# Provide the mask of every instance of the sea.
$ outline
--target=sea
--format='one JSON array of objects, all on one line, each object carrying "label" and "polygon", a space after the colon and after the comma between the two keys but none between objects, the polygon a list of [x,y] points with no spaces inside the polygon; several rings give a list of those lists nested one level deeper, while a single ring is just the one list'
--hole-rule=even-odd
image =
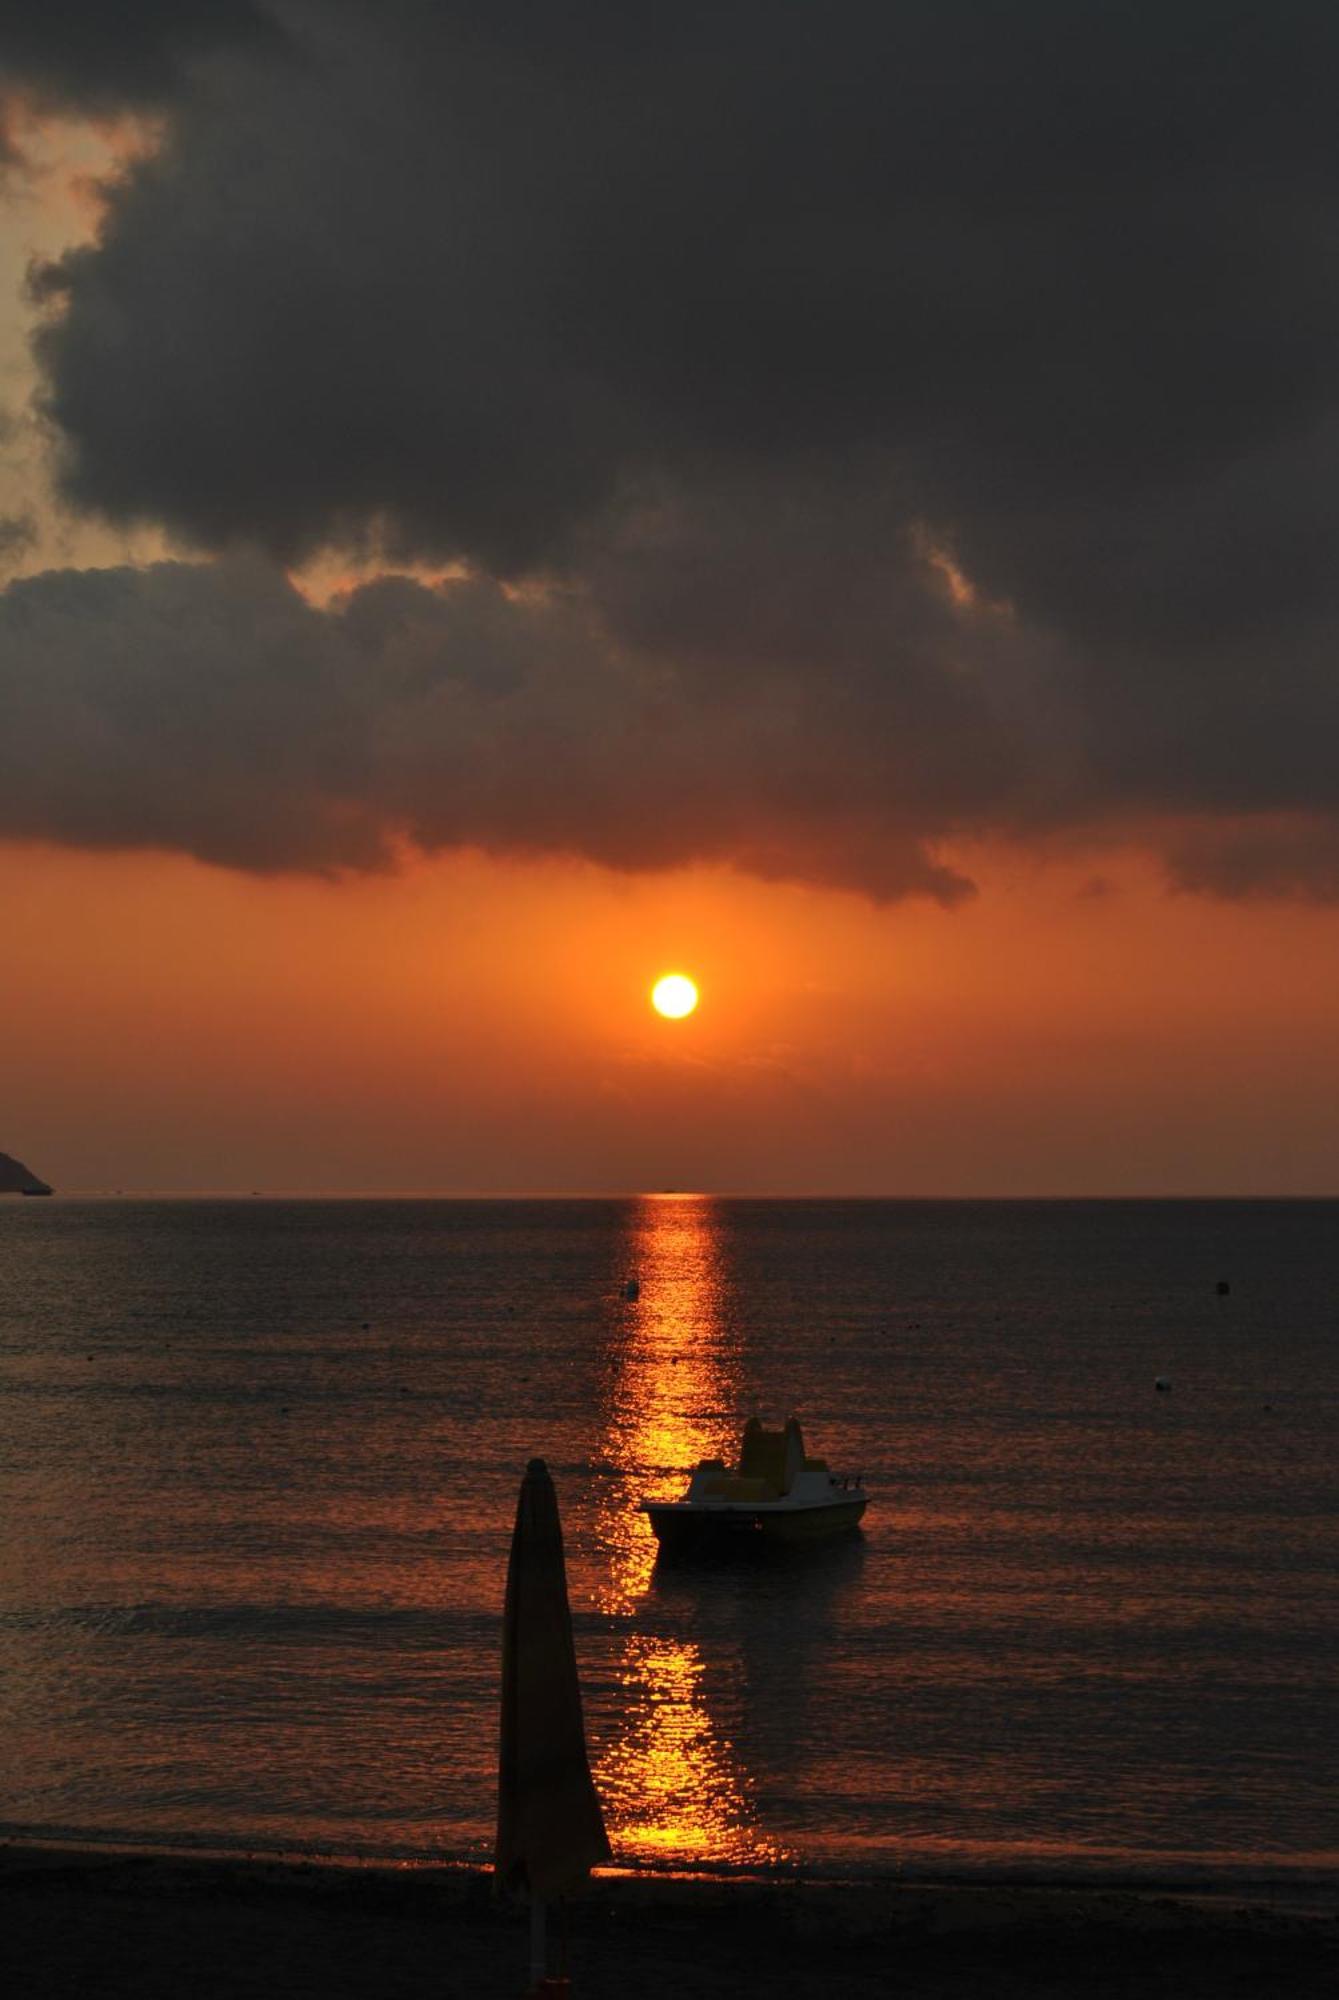
[{"label": "sea", "polygon": [[[1327,1201],[777,1201],[663,1194],[589,1200],[43,1199],[0,1206],[0,1838],[406,1862],[487,1862],[494,1832],[502,1602],[519,1481],[532,1455],[546,1459],[559,1495],[591,1765],[619,1867],[636,1870],[1315,1888],[1339,1882],[1335,1773],[1339,1461],[1339,1204]],[[678,1489],[700,1456],[734,1454],[745,1418],[801,1419],[808,1448],[869,1493],[863,1531],[811,1548],[665,1568],[637,1503]]]}]

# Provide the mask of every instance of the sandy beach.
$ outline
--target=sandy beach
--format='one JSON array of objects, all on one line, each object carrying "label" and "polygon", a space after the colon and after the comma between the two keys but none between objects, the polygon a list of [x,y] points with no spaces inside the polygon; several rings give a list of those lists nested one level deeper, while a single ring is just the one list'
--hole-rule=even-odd
[{"label": "sandy beach", "polygon": [[[971,1995],[1176,1996],[1176,2000],[1229,1996],[1322,2000],[1339,1982],[1339,1924],[1333,1904],[1119,1891],[862,1882],[657,1880],[602,1878],[570,1912],[569,1968],[574,2000],[768,1995],[770,2000],[862,2000],[894,1991],[939,2000]],[[526,1989],[525,1911],[499,1903],[485,1872],[183,1858],[11,1847],[0,1852],[0,1960],[8,1990],[27,2000],[83,1995],[146,2000],[252,2000],[252,1996],[322,1996],[325,2000],[513,2000]]]}]

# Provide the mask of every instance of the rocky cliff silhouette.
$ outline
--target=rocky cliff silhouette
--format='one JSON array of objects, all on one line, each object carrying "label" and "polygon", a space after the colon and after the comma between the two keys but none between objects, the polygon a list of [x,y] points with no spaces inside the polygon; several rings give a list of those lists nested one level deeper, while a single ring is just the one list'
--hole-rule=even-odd
[{"label": "rocky cliff silhouette", "polygon": [[10,1193],[36,1195],[47,1195],[53,1192],[51,1187],[36,1176],[21,1162],[4,1153],[0,1153],[0,1194]]}]

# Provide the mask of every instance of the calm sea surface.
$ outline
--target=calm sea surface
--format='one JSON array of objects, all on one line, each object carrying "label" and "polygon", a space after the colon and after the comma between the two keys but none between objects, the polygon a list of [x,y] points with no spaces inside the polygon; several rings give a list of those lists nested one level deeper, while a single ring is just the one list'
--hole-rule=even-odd
[{"label": "calm sea surface", "polygon": [[[8,1201],[0,1213],[0,1834],[481,1859],[492,1833],[501,1602],[517,1485],[529,1455],[548,1458],[562,1505],[592,1761],[618,1859],[630,1865],[1214,1878],[1335,1877],[1336,1496],[1339,1483],[1339,1204],[773,1202],[664,1197],[618,1201]],[[743,1416],[801,1416],[811,1450],[864,1477],[873,1496],[863,1537],[765,1563],[661,1572],[636,1505],[707,1453],[732,1452]]]}]

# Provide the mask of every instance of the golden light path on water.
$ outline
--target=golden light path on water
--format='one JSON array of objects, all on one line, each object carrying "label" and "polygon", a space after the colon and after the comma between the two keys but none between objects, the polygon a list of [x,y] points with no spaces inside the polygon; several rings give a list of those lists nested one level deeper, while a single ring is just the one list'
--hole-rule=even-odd
[{"label": "golden light path on water", "polygon": [[[627,1310],[625,1336],[616,1356],[609,1388],[602,1446],[607,1476],[601,1483],[599,1532],[610,1557],[600,1607],[610,1614],[635,1616],[646,1608],[654,1583],[657,1543],[637,1503],[646,1492],[676,1494],[701,1456],[733,1454],[738,1442],[739,1370],[722,1314],[724,1289],[715,1205],[707,1197],[649,1197],[642,1201],[631,1248],[642,1294]],[[597,1763],[595,1777],[620,1860],[688,1864],[768,1865],[785,1858],[785,1850],[759,1825],[737,1749],[712,1709],[712,1669],[693,1640],[638,1628],[632,1624],[616,1666],[623,1692],[625,1725]]]}]

